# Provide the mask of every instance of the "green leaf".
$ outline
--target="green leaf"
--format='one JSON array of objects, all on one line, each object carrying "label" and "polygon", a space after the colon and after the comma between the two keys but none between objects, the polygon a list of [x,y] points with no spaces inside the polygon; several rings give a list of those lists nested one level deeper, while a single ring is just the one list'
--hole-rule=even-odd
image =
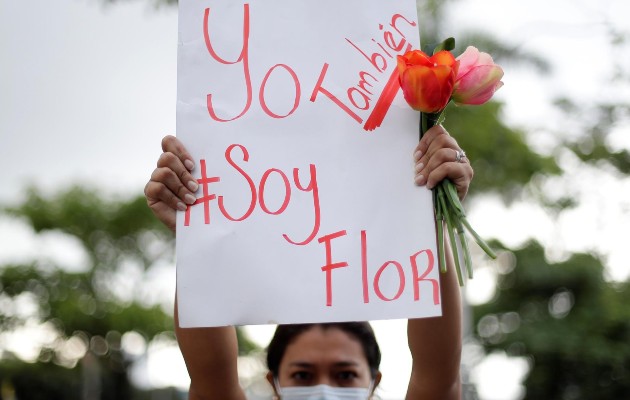
[{"label": "green leaf", "polygon": [[455,40],[453,37],[449,37],[437,45],[434,50],[433,53],[434,54],[438,52],[443,50],[452,51],[455,47]]}]

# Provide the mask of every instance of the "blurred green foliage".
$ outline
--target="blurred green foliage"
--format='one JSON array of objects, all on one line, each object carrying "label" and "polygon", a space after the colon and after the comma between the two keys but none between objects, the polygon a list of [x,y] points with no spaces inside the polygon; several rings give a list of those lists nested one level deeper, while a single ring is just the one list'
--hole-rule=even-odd
[{"label": "blurred green foliage", "polygon": [[474,307],[475,323],[478,336],[488,351],[501,350],[511,356],[524,357],[529,361],[531,369],[524,383],[527,389],[525,399],[612,399],[625,398],[630,392],[630,308],[626,307],[630,299],[630,282],[610,283],[604,279],[605,269],[601,259],[595,255],[586,253],[571,254],[565,261],[548,262],[543,246],[536,242],[529,242],[521,248],[505,252],[493,266],[498,275],[496,296],[486,304]]},{"label": "blurred green foliage", "polygon": [[451,105],[447,110],[444,125],[456,139],[458,143],[466,152],[475,172],[474,181],[470,188],[470,193],[491,192],[498,194],[506,201],[511,201],[523,194],[523,190],[535,175],[559,175],[561,171],[554,158],[541,155],[533,151],[527,141],[525,132],[505,125],[501,119],[502,104],[495,102],[490,102],[480,106],[457,106]]},{"label": "blurred green foliage", "polygon": [[[4,216],[18,219],[31,227],[36,234],[54,232],[63,234],[80,244],[80,250],[86,255],[84,263],[78,272],[76,266],[58,265],[52,261],[35,259],[27,262],[0,266],[0,331],[7,332],[42,323],[55,337],[42,345],[36,364],[30,364],[0,347],[0,383],[5,390],[13,389],[18,399],[76,399],[86,387],[85,370],[95,370],[98,381],[91,384],[103,399],[144,399],[142,391],[132,388],[127,372],[139,355],[127,353],[120,343],[125,334],[133,332],[147,342],[154,340],[174,342],[172,311],[141,297],[140,287],[155,265],[161,262],[173,263],[173,235],[152,214],[143,196],[126,199],[107,198],[103,193],[80,187],[71,188],[45,197],[36,189],[29,189],[22,204],[4,210]],[[238,336],[241,353],[245,353],[258,348],[240,331]],[[128,279],[132,283],[124,292],[115,284]],[[34,311],[28,313],[19,311],[25,304]]]},{"label": "blurred green foliage", "polygon": [[[525,382],[525,399],[565,400],[574,399],[612,399],[627,398],[630,391],[630,308],[626,307],[630,299],[630,282],[610,282],[605,279],[605,260],[595,254],[582,253],[570,254],[564,261],[550,262],[546,256],[544,245],[531,241],[517,249],[506,249],[493,265],[498,277],[496,295],[489,303],[473,307],[474,332],[486,352],[503,351],[514,357],[523,357],[530,363]],[[550,212],[550,218],[556,217],[564,210],[578,205],[581,199],[569,196],[549,198],[542,187],[549,177],[563,175],[564,171],[554,156],[567,151],[575,155],[580,165],[573,168],[588,166],[604,171],[613,171],[621,178],[627,179],[630,172],[630,153],[613,145],[609,137],[617,128],[630,125],[630,107],[627,97],[616,103],[602,98],[578,99],[561,98],[551,105],[558,114],[559,128],[551,128],[547,121],[534,121],[527,131],[504,125],[501,113],[503,105],[495,102],[476,107],[449,107],[444,124],[469,156],[475,171],[475,177],[470,190],[471,195],[487,192],[497,193],[506,203],[533,194],[538,205]],[[529,53],[501,38],[484,33],[482,27],[477,31],[452,33],[455,27],[446,25],[447,5],[458,1],[419,1],[419,14],[431,16],[421,27],[422,47],[431,48],[445,37],[455,36],[458,42],[454,54],[459,54],[470,44],[490,53],[500,65],[529,68],[544,77],[552,73],[549,63],[537,55]],[[527,136],[534,129],[556,139],[546,156],[535,153]],[[620,59],[612,59],[617,72],[607,84],[611,88],[629,87],[630,72]],[[628,35],[609,25],[612,51],[627,52]],[[503,246],[499,243],[494,243],[497,250]]]}]

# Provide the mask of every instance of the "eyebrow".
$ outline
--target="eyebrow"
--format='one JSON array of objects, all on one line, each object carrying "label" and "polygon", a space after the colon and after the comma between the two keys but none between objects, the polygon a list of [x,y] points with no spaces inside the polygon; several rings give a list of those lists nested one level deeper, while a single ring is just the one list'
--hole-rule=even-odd
[{"label": "eyebrow", "polygon": [[313,366],[313,364],[311,363],[299,361],[297,361],[289,364],[290,366],[294,366],[307,367]]},{"label": "eyebrow", "polygon": [[[312,368],[314,368],[314,363],[307,362],[303,361],[297,361],[289,364],[290,367]],[[338,367],[351,367],[349,366],[355,367],[359,365],[359,363],[352,361],[341,361],[333,363],[333,366]]]}]

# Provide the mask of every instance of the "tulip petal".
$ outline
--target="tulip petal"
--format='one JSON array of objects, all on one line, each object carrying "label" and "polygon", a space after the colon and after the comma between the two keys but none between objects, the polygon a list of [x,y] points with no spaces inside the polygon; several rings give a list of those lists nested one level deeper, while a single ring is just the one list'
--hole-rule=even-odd
[{"label": "tulip petal", "polygon": [[456,57],[459,62],[459,67],[458,74],[456,79],[458,79],[463,75],[469,72],[469,70],[479,63],[477,63],[479,57],[479,53],[478,49],[472,46],[468,46],[466,50],[460,56]]},{"label": "tulip petal", "polygon": [[414,50],[406,53],[405,56],[406,62],[408,66],[419,65],[427,66],[431,66],[434,64],[430,60],[427,54],[419,50]]},{"label": "tulip petal", "polygon": [[426,95],[427,89],[430,93],[431,89],[436,87],[435,76],[430,68],[422,66],[415,66],[413,67],[409,67],[402,76],[401,86],[403,90],[403,94],[406,100],[413,109],[424,112],[432,112],[431,99],[428,99]]},{"label": "tulip petal", "polygon": [[478,105],[487,102],[492,96],[496,90],[504,84],[500,81],[503,76],[503,70],[498,65],[481,65],[473,68],[465,75],[456,81],[452,99],[459,104],[465,104]]},{"label": "tulip petal", "polygon": [[452,54],[448,51],[444,50],[438,52],[428,59],[434,64],[432,65],[443,65],[447,66],[452,67],[456,64],[456,61]]},{"label": "tulip petal", "polygon": [[494,65],[494,63],[493,59],[489,54],[484,52],[480,52],[478,57],[477,64],[480,65]]},{"label": "tulip petal", "polygon": [[402,76],[404,72],[407,67],[407,62],[405,57],[400,55],[398,55],[397,58],[397,67],[399,75]]},{"label": "tulip petal", "polygon": [[415,66],[413,67],[408,67],[401,76],[401,85],[405,99],[413,109],[428,113],[434,113],[440,111],[447,105],[451,95],[454,83],[454,75],[452,69],[446,66],[440,66],[435,68],[431,68],[423,66]]}]

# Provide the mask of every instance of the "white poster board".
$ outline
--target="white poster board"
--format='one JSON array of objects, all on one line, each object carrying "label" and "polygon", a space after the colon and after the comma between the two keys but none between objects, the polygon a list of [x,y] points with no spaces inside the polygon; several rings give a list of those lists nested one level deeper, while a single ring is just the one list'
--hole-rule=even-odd
[{"label": "white poster board", "polygon": [[400,93],[396,72],[396,55],[419,46],[417,14],[415,0],[263,0],[179,0],[177,135],[196,160],[193,174],[200,184],[197,203],[177,216],[177,287],[180,325],[184,327],[338,321],[441,316],[436,244],[431,191],[413,185],[413,151],[418,141],[418,113],[410,109]]}]

